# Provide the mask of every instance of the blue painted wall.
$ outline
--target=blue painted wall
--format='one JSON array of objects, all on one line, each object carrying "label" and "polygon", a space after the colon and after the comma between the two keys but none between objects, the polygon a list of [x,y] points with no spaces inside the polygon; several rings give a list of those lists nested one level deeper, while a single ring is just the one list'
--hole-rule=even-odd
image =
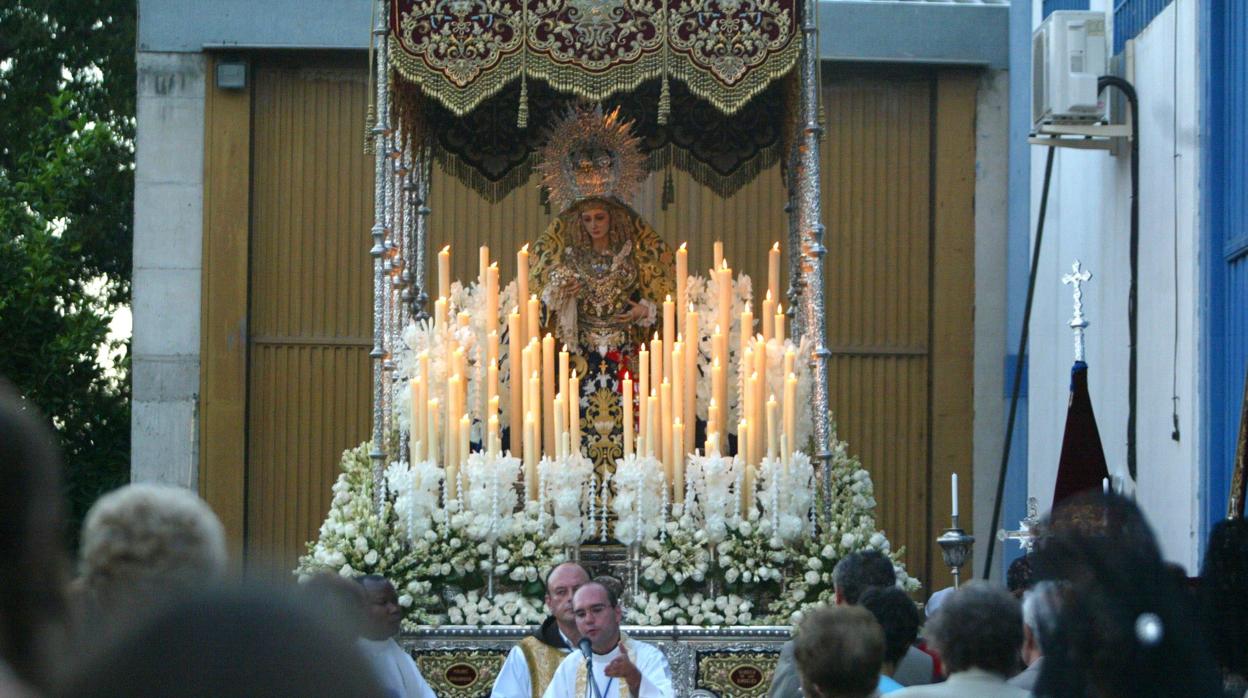
[{"label": "blue painted wall", "polygon": [[[1021,332],[1030,262],[1030,182],[1032,147],[1027,141],[1031,125],[1031,62],[1032,0],[1013,0],[1010,5],[1009,53],[1010,59],[1007,221],[1007,320],[1003,409],[1008,412],[1019,336]],[[1001,527],[1014,531],[1026,513],[1026,501],[1028,493],[1028,422],[1027,373],[1025,365],[1004,490]],[[1011,561],[1020,555],[1020,547],[1015,543],[1007,541],[994,556],[999,562],[1002,578]],[[1051,0],[1045,0],[1046,11]]]},{"label": "blue painted wall", "polygon": [[[1118,54],[1122,52],[1125,42],[1136,37],[1172,0],[1115,0],[1114,5],[1113,40],[1114,38],[1113,54]],[[1230,0],[1231,3],[1239,0]]]},{"label": "blue painted wall", "polygon": [[1204,266],[1203,336],[1205,453],[1204,540],[1210,525],[1225,515],[1248,357],[1248,177],[1245,170],[1248,159],[1248,34],[1248,4],[1235,1],[1202,3],[1202,35],[1207,37],[1202,54],[1205,127],[1203,175],[1204,248],[1208,262]]}]

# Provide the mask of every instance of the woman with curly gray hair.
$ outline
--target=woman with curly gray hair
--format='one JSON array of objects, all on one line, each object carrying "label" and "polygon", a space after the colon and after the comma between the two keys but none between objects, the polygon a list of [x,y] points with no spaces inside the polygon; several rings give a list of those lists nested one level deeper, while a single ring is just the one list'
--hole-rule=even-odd
[{"label": "woman with curly gray hair", "polygon": [[188,591],[217,582],[226,570],[227,556],[223,526],[207,504],[193,493],[179,487],[150,483],[123,486],[99,499],[86,515],[81,539],[79,589],[89,610],[102,615],[96,620],[117,620],[140,610],[147,610],[185,595]]}]

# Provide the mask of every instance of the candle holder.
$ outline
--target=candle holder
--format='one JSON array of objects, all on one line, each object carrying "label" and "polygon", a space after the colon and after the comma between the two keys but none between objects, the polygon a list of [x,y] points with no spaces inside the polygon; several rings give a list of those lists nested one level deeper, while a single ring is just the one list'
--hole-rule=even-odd
[{"label": "candle holder", "polygon": [[960,528],[958,518],[955,514],[952,518],[951,528],[947,529],[938,537],[936,542],[941,546],[944,563],[949,567],[953,575],[955,589],[960,586],[960,570],[965,564],[970,555],[971,549],[975,539],[973,535],[968,534]]}]

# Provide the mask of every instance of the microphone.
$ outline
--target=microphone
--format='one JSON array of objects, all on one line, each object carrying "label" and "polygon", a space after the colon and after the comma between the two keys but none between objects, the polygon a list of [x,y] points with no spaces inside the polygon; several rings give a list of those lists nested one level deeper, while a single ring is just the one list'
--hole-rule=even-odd
[{"label": "microphone", "polygon": [[603,698],[601,691],[593,674],[592,653],[592,644],[590,639],[586,637],[582,637],[578,643],[578,647],[585,659],[587,675],[589,682],[592,687],[592,695],[596,698]]}]

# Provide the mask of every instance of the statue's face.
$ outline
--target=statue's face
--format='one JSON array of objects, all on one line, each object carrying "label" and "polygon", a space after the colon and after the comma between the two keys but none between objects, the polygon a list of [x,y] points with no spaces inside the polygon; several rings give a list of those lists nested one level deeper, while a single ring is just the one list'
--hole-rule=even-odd
[{"label": "statue's face", "polygon": [[604,208],[596,207],[584,209],[580,215],[581,225],[592,242],[604,239],[608,236],[610,225],[610,213]]}]

